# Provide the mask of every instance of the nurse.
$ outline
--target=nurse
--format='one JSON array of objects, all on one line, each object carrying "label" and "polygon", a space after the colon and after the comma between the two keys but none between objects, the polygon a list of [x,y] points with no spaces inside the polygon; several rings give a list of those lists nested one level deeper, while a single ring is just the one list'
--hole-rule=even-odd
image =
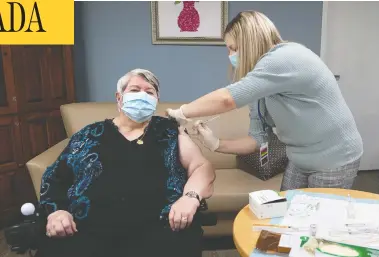
[{"label": "nurse", "polygon": [[[228,49],[230,61],[234,68],[234,83],[203,96],[190,103],[183,105],[178,109],[167,109],[167,114],[183,125],[192,118],[222,114],[247,105],[250,105],[250,132],[246,137],[233,140],[218,139],[205,124],[197,123],[195,127],[203,138],[203,142],[210,150],[224,153],[245,154],[255,152],[264,142],[264,133],[257,109],[266,109],[268,114],[263,119],[272,120],[275,125],[278,138],[285,144],[289,163],[286,169],[282,183],[281,190],[304,188],[351,188],[357,175],[363,150],[363,144],[353,116],[342,95],[334,75],[317,55],[301,44],[283,41],[275,25],[264,15],[256,11],[242,11],[226,27],[224,40]],[[239,124],[230,124],[232,129]]]}]

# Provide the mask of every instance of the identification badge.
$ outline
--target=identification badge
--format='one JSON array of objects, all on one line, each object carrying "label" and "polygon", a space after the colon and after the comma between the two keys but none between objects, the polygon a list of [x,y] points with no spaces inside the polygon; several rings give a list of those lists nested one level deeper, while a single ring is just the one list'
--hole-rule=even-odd
[{"label": "identification badge", "polygon": [[268,163],[268,157],[269,159],[268,152],[268,142],[264,143],[263,143],[260,148],[260,162],[262,167]]}]

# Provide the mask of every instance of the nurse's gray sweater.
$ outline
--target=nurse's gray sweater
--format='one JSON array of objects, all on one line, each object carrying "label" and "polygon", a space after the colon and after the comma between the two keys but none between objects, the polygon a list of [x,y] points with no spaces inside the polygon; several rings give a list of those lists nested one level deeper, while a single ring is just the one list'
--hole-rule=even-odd
[{"label": "nurse's gray sweater", "polygon": [[287,154],[290,161],[300,168],[311,170],[330,170],[350,163],[360,158],[363,152],[363,145],[361,136],[357,129],[354,118],[342,95],[334,75],[318,56],[302,45],[295,43],[284,43],[278,45],[262,57],[253,70],[246,75],[243,79],[227,87],[238,107],[249,105],[251,109],[251,120],[250,133],[258,142],[262,144],[262,125],[258,117],[257,108],[257,103],[259,99],[265,100],[260,105],[266,108],[276,127],[278,137],[287,147]]}]

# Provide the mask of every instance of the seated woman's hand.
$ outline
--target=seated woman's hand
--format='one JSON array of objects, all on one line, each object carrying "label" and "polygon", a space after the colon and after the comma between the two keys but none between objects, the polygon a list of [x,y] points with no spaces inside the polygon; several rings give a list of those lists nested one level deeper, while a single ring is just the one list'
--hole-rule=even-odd
[{"label": "seated woman's hand", "polygon": [[183,229],[190,226],[193,220],[193,218],[197,210],[197,209],[200,205],[199,201],[197,199],[188,197],[187,196],[183,196],[179,199],[172,205],[171,210],[169,214],[169,220],[170,226],[173,231],[177,231]]},{"label": "seated woman's hand", "polygon": [[77,231],[76,227],[76,223],[74,222],[73,217],[69,212],[63,210],[59,210],[50,214],[47,219],[48,220],[46,228],[46,235],[49,237],[60,237],[71,236]]}]

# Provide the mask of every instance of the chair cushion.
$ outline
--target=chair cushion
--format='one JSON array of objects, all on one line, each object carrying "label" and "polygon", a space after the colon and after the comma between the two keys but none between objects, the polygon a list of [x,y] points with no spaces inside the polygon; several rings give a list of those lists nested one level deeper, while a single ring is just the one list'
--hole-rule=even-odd
[{"label": "chair cushion", "polygon": [[248,193],[255,191],[266,189],[276,190],[279,191],[283,174],[280,174],[266,181],[263,181],[239,169],[218,169],[216,172],[216,177],[213,196],[207,200],[208,206],[210,212],[234,212],[241,209],[248,204]]}]

